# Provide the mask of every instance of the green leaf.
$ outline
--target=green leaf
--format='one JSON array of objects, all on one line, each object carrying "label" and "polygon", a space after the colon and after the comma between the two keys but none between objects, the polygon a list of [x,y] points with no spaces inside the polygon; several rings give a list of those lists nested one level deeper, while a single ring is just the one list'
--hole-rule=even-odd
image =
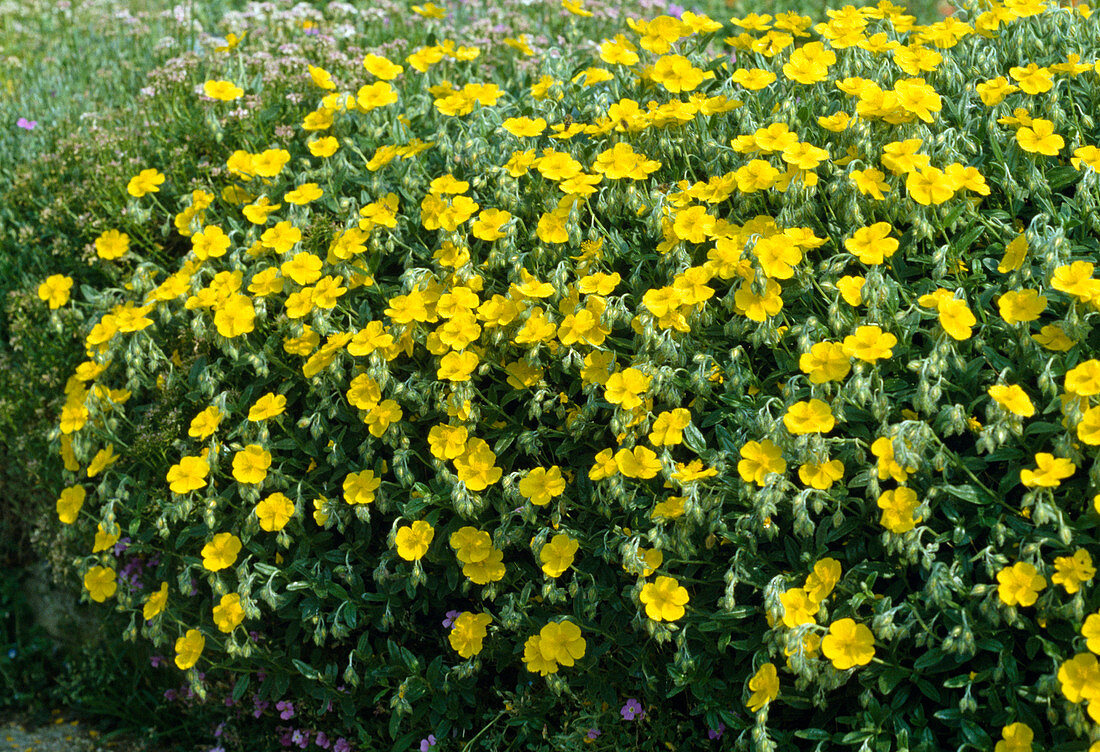
[{"label": "green leaf", "polygon": [[948,484],[944,484],[941,488],[948,493],[953,496],[969,503],[976,504],[982,504],[983,502],[976,489],[971,486],[957,486]]},{"label": "green leaf", "polygon": [[250,683],[250,675],[246,673],[238,677],[231,695],[234,701],[239,701],[247,691]]},{"label": "green leaf", "polygon": [[944,652],[937,648],[933,648],[923,653],[914,663],[913,668],[918,672],[923,671],[939,664],[945,656]]}]

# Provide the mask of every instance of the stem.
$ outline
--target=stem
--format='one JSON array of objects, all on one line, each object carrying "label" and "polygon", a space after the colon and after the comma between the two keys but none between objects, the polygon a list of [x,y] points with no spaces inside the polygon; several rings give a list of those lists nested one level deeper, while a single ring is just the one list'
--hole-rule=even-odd
[{"label": "stem", "polygon": [[506,712],[505,710],[501,710],[496,717],[485,726],[472,738],[463,747],[462,752],[468,752],[475,741],[500,719]]}]

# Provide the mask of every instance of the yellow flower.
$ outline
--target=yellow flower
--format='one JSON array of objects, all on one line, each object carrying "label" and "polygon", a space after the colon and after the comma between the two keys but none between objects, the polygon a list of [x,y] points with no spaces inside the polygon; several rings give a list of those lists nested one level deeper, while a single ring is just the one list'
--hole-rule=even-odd
[{"label": "yellow flower", "polygon": [[874,655],[874,635],[866,625],[858,624],[851,618],[844,618],[832,623],[826,635],[822,638],[821,649],[825,657],[831,660],[836,670],[845,670],[870,663]]},{"label": "yellow flower", "polygon": [[820,342],[811,346],[810,352],[801,355],[799,361],[799,367],[802,372],[808,374],[810,382],[814,384],[820,384],[832,381],[842,381],[850,371],[850,363],[851,357],[845,353],[842,344],[834,342]]},{"label": "yellow flower", "polygon": [[1026,289],[1024,290],[1007,292],[998,297],[997,303],[1001,317],[1009,324],[1036,320],[1045,309],[1047,304],[1047,298],[1034,290]]},{"label": "yellow flower", "polygon": [[777,697],[779,692],[779,683],[776,667],[770,662],[762,665],[750,680],[748,685],[752,693],[745,705],[755,713]]},{"label": "yellow flower", "polygon": [[243,96],[244,90],[229,81],[221,80],[207,80],[203,86],[203,90],[206,96],[212,99],[223,101],[233,101]]},{"label": "yellow flower", "polygon": [[913,519],[913,515],[919,503],[916,493],[911,489],[904,486],[881,493],[876,503],[883,511],[880,522],[885,527],[892,532],[899,534],[910,530],[924,518]]},{"label": "yellow flower", "polygon": [[757,485],[763,487],[769,474],[776,473],[781,474],[785,472],[787,465],[778,446],[766,439],[762,442],[750,441],[740,448],[740,454],[742,458],[738,464],[738,471],[741,478],[747,482],[753,482]]},{"label": "yellow flower", "polygon": [[315,183],[310,182],[301,185],[284,195],[283,200],[294,205],[306,205],[319,198],[323,195],[323,190]]},{"label": "yellow flower", "polygon": [[897,339],[892,333],[884,332],[878,325],[864,325],[858,327],[855,333],[846,337],[843,342],[844,352],[848,355],[873,364],[879,359],[890,358],[893,354],[891,348],[898,343]]},{"label": "yellow flower", "polygon": [[605,399],[612,404],[621,406],[624,410],[631,410],[641,405],[643,401],[640,395],[648,389],[652,378],[635,368],[631,367],[611,375],[606,382],[604,394]]},{"label": "yellow flower", "polygon": [[274,532],[282,530],[293,516],[295,511],[294,502],[281,492],[275,492],[256,504],[255,513],[259,520],[261,529],[270,532]]},{"label": "yellow flower", "polygon": [[217,534],[208,542],[204,546],[201,553],[203,560],[203,567],[209,571],[218,571],[233,565],[242,547],[240,539],[232,533],[225,532]]},{"label": "yellow flower", "polygon": [[835,427],[835,419],[828,404],[821,400],[813,398],[808,401],[797,402],[789,407],[783,418],[784,425],[791,434],[798,435],[813,433],[828,433]]},{"label": "yellow flower", "polygon": [[1059,668],[1057,675],[1063,694],[1070,702],[1079,703],[1083,700],[1089,700],[1090,704],[1100,698],[1100,666],[1095,655],[1088,653],[1081,653],[1063,662]]},{"label": "yellow flower", "polygon": [[495,548],[490,548],[488,554],[484,559],[463,564],[462,571],[464,575],[476,584],[482,585],[501,580],[507,571],[503,563],[503,552]]},{"label": "yellow flower", "polygon": [[1077,426],[1076,430],[1078,438],[1087,445],[1095,446],[1100,444],[1100,407],[1092,407],[1084,412]]},{"label": "yellow flower", "polygon": [[40,299],[46,302],[51,310],[56,309],[65,304],[69,301],[73,282],[73,278],[60,274],[48,276],[37,288],[37,294]]},{"label": "yellow flower", "polygon": [[1052,583],[1063,585],[1067,593],[1072,594],[1077,593],[1082,584],[1091,581],[1096,573],[1096,569],[1093,565],[1091,556],[1086,549],[1077,549],[1072,557],[1057,557],[1054,562],[1056,571],[1051,578]]},{"label": "yellow flower", "polygon": [[523,660],[528,671],[545,676],[558,672],[558,663],[551,658],[544,657],[541,650],[541,639],[539,635],[532,635],[525,641]]},{"label": "yellow flower", "polygon": [[376,477],[373,471],[368,469],[360,472],[349,473],[345,478],[342,486],[346,503],[351,505],[368,504],[374,501],[375,493],[380,486],[382,480]]},{"label": "yellow flower", "polygon": [[213,434],[217,429],[224,417],[224,415],[217,406],[211,405],[196,415],[192,420],[189,427],[188,435],[193,438],[204,440]]},{"label": "yellow flower", "polygon": [[102,602],[114,595],[117,589],[116,571],[110,567],[96,566],[90,568],[85,574],[83,583],[93,601]]},{"label": "yellow flower", "polygon": [[495,465],[496,456],[485,441],[479,438],[473,438],[468,441],[464,453],[453,460],[459,480],[466,484],[468,489],[474,491],[482,491],[499,481],[503,474],[503,470]]},{"label": "yellow flower", "polygon": [[165,182],[165,176],[155,169],[145,169],[135,176],[131,178],[127,186],[127,192],[132,196],[140,198],[149,193],[159,192],[159,186]]},{"label": "yellow flower", "polygon": [[1061,327],[1054,325],[1044,325],[1038,334],[1031,334],[1032,339],[1045,348],[1052,351],[1065,352],[1072,348],[1077,342],[1069,338]]},{"label": "yellow flower", "polygon": [[249,484],[260,484],[266,478],[272,461],[272,455],[259,445],[250,444],[234,454],[232,465],[234,479],[240,483]]},{"label": "yellow flower", "polygon": [[431,542],[434,538],[434,529],[428,522],[421,520],[413,521],[412,526],[403,526],[398,529],[394,539],[399,557],[409,561],[416,561],[423,557],[427,552]]},{"label": "yellow flower", "polygon": [[846,275],[838,280],[836,285],[846,303],[854,307],[859,305],[863,302],[861,292],[866,280],[861,276],[854,276]]},{"label": "yellow flower", "polygon": [[94,240],[95,251],[98,257],[107,260],[114,260],[120,258],[129,250],[130,236],[113,229],[104,232]]},{"label": "yellow flower", "polygon": [[1032,564],[1018,561],[1015,565],[1003,567],[997,574],[998,585],[998,596],[1003,603],[1010,606],[1018,605],[1027,607],[1032,605],[1036,602],[1039,592],[1045,588],[1047,583],[1045,578],[1038,574],[1036,569]]},{"label": "yellow flower", "polygon": [[853,170],[849,173],[849,177],[861,194],[873,196],[876,200],[881,201],[885,200],[885,194],[892,190],[891,186],[885,180],[885,173],[875,168],[868,168],[863,170]]},{"label": "yellow flower", "polygon": [[957,340],[967,340],[972,334],[972,327],[977,321],[964,300],[952,299],[943,301],[938,307],[938,318],[942,327],[948,335]]},{"label": "yellow flower", "polygon": [[206,479],[210,469],[208,463],[203,457],[195,456],[186,456],[181,458],[180,462],[170,467],[166,476],[170,489],[173,493],[182,494],[201,488],[206,485]]},{"label": "yellow flower", "polygon": [[1025,417],[1032,417],[1035,413],[1035,408],[1026,392],[1017,385],[995,385],[988,388],[987,393],[992,398],[1006,410],[1018,416]]},{"label": "yellow flower", "polygon": [[225,633],[230,633],[243,622],[245,615],[244,611],[240,604],[240,595],[236,593],[230,593],[223,596],[213,610],[213,619],[219,630]]},{"label": "yellow flower", "polygon": [[567,487],[559,466],[554,465],[549,468],[536,468],[530,471],[518,485],[518,491],[535,505],[546,505],[554,498],[562,494]]},{"label": "yellow flower", "polygon": [[148,597],[143,606],[143,617],[146,621],[150,621],[156,616],[162,613],[167,604],[168,592],[168,582],[161,582],[159,589]]},{"label": "yellow flower", "polygon": [[822,559],[815,563],[813,570],[807,578],[804,589],[812,602],[821,603],[833,591],[841,576],[841,566],[837,560],[828,557]]},{"label": "yellow flower", "polygon": [[539,650],[545,660],[554,662],[568,667],[574,665],[575,661],[583,657],[586,651],[586,642],[582,636],[580,628],[568,619],[560,622],[550,622],[541,629],[539,635]]},{"label": "yellow flower", "polygon": [[548,576],[554,578],[560,577],[573,563],[575,555],[579,547],[579,543],[565,534],[556,534],[551,541],[542,547],[539,554],[542,570]]},{"label": "yellow flower", "polygon": [[189,629],[184,635],[177,639],[175,646],[176,655],[175,663],[182,671],[191,668],[198,662],[205,645],[205,639],[198,629]]},{"label": "yellow flower", "polygon": [[935,167],[925,167],[925,168],[908,172],[906,176],[906,189],[913,200],[922,205],[938,205],[947,201],[955,195],[956,189],[955,183],[947,174]]},{"label": "yellow flower", "polygon": [[899,247],[899,241],[888,236],[893,228],[888,222],[879,222],[869,226],[860,228],[855,231],[852,237],[845,241],[845,248],[859,259],[863,264],[874,265],[883,263],[884,259],[892,256]]},{"label": "yellow flower", "polygon": [[615,453],[614,458],[617,470],[628,478],[646,479],[655,478],[662,468],[662,464],[653,450],[639,445],[632,449],[622,448]]},{"label": "yellow flower", "polygon": [[[1006,245],[1003,258],[997,269],[999,273],[1006,273],[1019,269],[1022,265],[1026,257],[1028,249],[1028,242],[1025,234],[1021,233]],[[1056,285],[1054,289],[1058,289]]]},{"label": "yellow flower", "polygon": [[1054,123],[1048,120],[1037,118],[1032,120],[1030,127],[1026,126],[1019,128],[1016,133],[1016,139],[1022,149],[1030,153],[1037,153],[1049,156],[1056,156],[1066,143],[1062,137],[1054,133]]},{"label": "yellow flower", "polygon": [[844,473],[844,464],[839,460],[834,459],[830,461],[821,463],[806,463],[799,466],[798,475],[803,484],[819,490],[828,490],[834,483],[842,478]]},{"label": "yellow flower", "polygon": [[681,516],[685,513],[685,497],[670,497],[656,504],[650,515],[652,519],[664,518],[665,519],[675,519]]},{"label": "yellow flower", "polygon": [[374,54],[367,54],[363,61],[363,64],[367,71],[377,78],[384,80],[392,80],[404,70],[402,66],[393,63],[384,57]]},{"label": "yellow flower", "polygon": [[56,510],[60,521],[65,524],[74,524],[86,498],[86,490],[81,486],[73,486],[63,490],[56,502]]},{"label": "yellow flower", "polygon": [[502,125],[504,129],[514,136],[519,137],[536,137],[542,134],[546,130],[547,124],[546,120],[542,118],[517,117],[513,117],[505,120]]},{"label": "yellow flower", "polygon": [[654,421],[649,439],[654,446],[673,446],[682,443],[682,432],[691,422],[691,412],[685,408],[676,408],[671,411],[661,412]]},{"label": "yellow flower", "polygon": [[312,140],[307,143],[310,153],[314,156],[325,158],[331,156],[336,152],[340,145],[339,141],[336,137],[326,136]]},{"label": "yellow flower", "polygon": [[801,625],[815,623],[815,614],[820,610],[820,601],[814,601],[803,588],[792,588],[780,594],[779,599],[783,608],[782,623],[789,628],[794,628]]},{"label": "yellow flower", "polygon": [[217,307],[214,318],[215,324],[219,334],[227,338],[234,338],[253,331],[255,327],[255,309],[251,300],[248,296],[240,294],[234,294]]},{"label": "yellow flower", "polygon": [[1065,389],[1067,393],[1083,397],[1090,397],[1100,394],[1100,360],[1090,359],[1074,367],[1067,372],[1065,378]]},{"label": "yellow flower", "polygon": [[263,177],[276,177],[290,160],[290,153],[284,149],[268,149],[251,157],[251,169],[254,174]]},{"label": "yellow flower", "polygon": [[683,617],[685,613],[685,606],[689,600],[688,591],[678,583],[677,579],[667,576],[658,576],[654,583],[646,583],[641,590],[640,599],[645,606],[647,617],[656,621],[675,621]]},{"label": "yellow flower", "polygon": [[1055,458],[1051,453],[1036,453],[1035,458],[1037,466],[1035,470],[1027,469],[1020,469],[1020,479],[1022,484],[1029,488],[1039,487],[1052,488],[1058,487],[1064,479],[1071,477],[1075,472],[1076,466],[1071,460],[1064,458]]},{"label": "yellow flower", "polygon": [[470,658],[480,653],[483,648],[483,641],[487,634],[487,627],[493,618],[488,614],[475,614],[471,612],[463,612],[454,619],[448,638],[451,645],[462,658]]},{"label": "yellow flower", "polygon": [[1002,732],[1002,739],[996,743],[994,752],[1031,752],[1034,734],[1030,727],[1020,721],[1003,727]]},{"label": "yellow flower", "polygon": [[1081,635],[1086,638],[1086,645],[1089,650],[1094,653],[1100,653],[1100,613],[1095,613],[1087,616],[1081,630]]},{"label": "yellow flower", "polygon": [[106,531],[101,523],[97,527],[97,532],[94,540],[92,552],[95,553],[109,549],[117,543],[120,537],[120,533],[111,534]]},{"label": "yellow flower", "polygon": [[257,422],[283,414],[285,411],[286,401],[286,397],[269,392],[260,397],[250,408],[247,418],[248,421]]}]

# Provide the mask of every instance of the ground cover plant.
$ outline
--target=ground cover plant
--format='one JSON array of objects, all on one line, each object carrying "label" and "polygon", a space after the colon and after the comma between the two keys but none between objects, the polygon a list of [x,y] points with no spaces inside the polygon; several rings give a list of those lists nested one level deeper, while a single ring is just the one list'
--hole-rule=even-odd
[{"label": "ground cover plant", "polygon": [[213,697],[228,709],[218,738],[233,747],[254,717],[277,725],[284,745],[372,749],[672,748],[686,743],[748,749],[1089,749],[1100,705],[1094,551],[1100,493],[1098,214],[1100,23],[1087,6],[1064,8],[1024,0],[980,6],[924,26],[893,4],[718,20],[692,12],[613,22],[570,0],[562,39],[536,51],[522,35],[480,48],[444,33],[451,10],[426,3],[392,24],[390,40],[361,49],[353,36],[318,40],[282,88],[268,87],[247,35],[227,38],[219,56],[181,64],[171,115],[194,123],[200,174],[173,174],[173,160],[140,163],[111,181],[118,210],[93,218],[100,285],[75,286],[64,274],[41,279],[41,305],[82,324],[87,357],[68,381],[54,439],[67,473],[56,507],[89,598],[132,616],[127,636],[151,640],[197,702]]}]

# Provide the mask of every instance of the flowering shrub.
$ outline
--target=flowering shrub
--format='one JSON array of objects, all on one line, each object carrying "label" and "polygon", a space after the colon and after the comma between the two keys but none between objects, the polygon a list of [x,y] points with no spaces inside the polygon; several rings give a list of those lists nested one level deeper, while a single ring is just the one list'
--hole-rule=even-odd
[{"label": "flowering shrub", "polygon": [[[967,8],[967,16],[920,27],[897,6],[847,7],[818,22],[794,13],[716,21],[700,14],[659,15],[592,37],[584,3],[565,0],[570,44],[540,57],[513,40],[487,51],[433,33],[447,10],[416,5],[418,43],[305,62],[297,72],[300,97],[280,97],[252,120],[233,109],[256,91],[242,64],[247,34],[181,82],[216,136],[206,185],[178,185],[170,163],[143,164],[115,181],[126,214],[99,231],[94,250],[114,285],[81,288],[87,357],[68,381],[55,437],[67,474],[56,508],[70,538],[86,546],[80,569],[89,598],[133,615],[131,630],[162,648],[198,698],[217,690],[242,718],[278,712],[285,745],[407,749],[452,748],[662,748],[706,738],[741,748],[976,748],[1085,747],[1100,719],[1100,600],[1091,590],[1100,483],[1097,237],[1099,23],[1086,5],[1068,10],[1029,0]],[[118,577],[107,551],[123,536],[146,581]],[[78,293],[44,275],[42,303],[64,311]]]}]

